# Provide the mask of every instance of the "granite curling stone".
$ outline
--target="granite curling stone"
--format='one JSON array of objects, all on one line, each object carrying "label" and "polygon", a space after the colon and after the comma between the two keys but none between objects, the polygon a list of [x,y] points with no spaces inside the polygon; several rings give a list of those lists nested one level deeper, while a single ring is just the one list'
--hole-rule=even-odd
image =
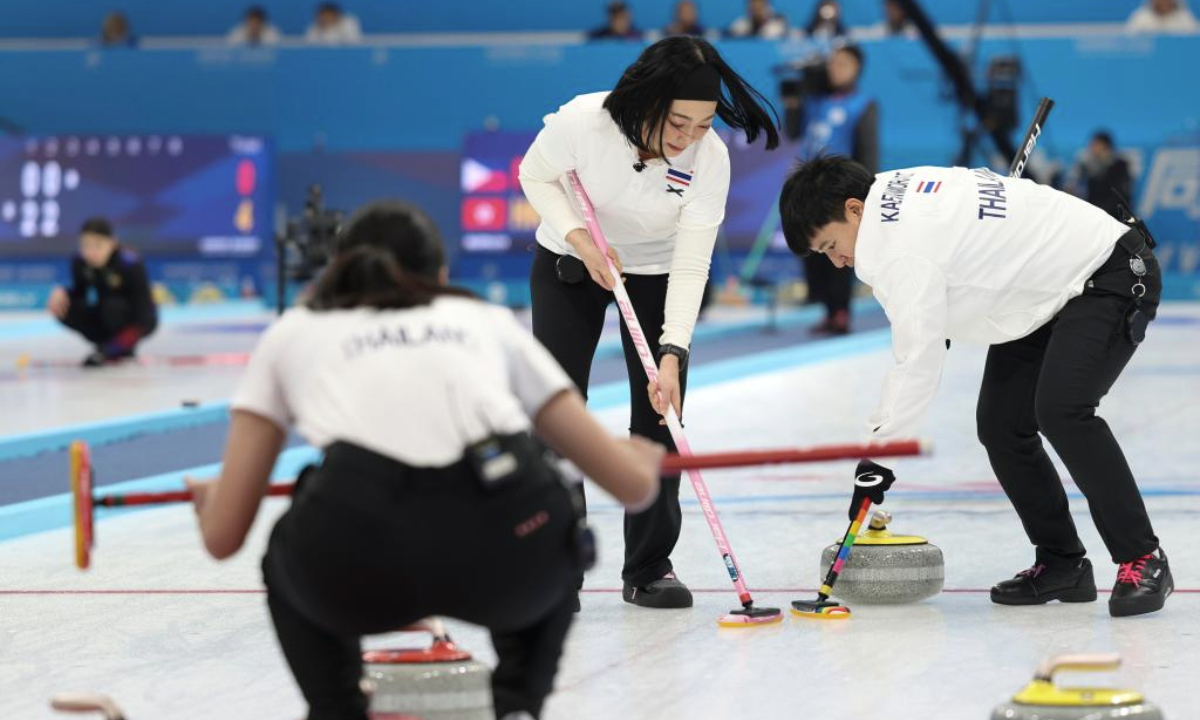
[{"label": "granite curling stone", "polygon": [[374,713],[402,713],[428,720],[494,720],[490,671],[488,666],[472,659],[470,654],[458,648],[450,639],[439,622],[433,621],[407,629],[429,631],[433,636],[432,646],[423,649],[364,651],[364,684],[370,688],[370,710]]},{"label": "granite curling stone", "polygon": [[1062,670],[1077,671],[1099,671],[1116,669],[1121,662],[1116,654],[1102,655],[1066,655],[1053,657],[1039,667],[1033,680],[1009,701],[997,706],[989,717],[994,720],[1164,720],[1164,715],[1158,707],[1147,701],[1139,691],[1093,687],[1079,688],[1058,687],[1054,682],[1054,674]]},{"label": "granite curling stone", "polygon": [[[900,604],[916,602],[938,594],[944,585],[944,558],[941,550],[923,537],[894,534],[886,528],[892,520],[891,514],[885,511],[875,510],[868,529],[855,540],[848,559],[834,586],[834,597],[849,602],[867,604]],[[821,577],[825,576],[840,548],[840,541],[824,549],[821,559]]]}]

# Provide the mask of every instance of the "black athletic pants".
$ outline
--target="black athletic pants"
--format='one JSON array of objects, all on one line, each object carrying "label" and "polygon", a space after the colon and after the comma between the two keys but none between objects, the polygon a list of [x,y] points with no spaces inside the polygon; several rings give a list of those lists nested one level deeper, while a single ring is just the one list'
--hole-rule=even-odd
[{"label": "black athletic pants", "polygon": [[[114,339],[123,331],[135,324],[137,318],[133,307],[125,300],[119,297],[108,297],[93,305],[89,305],[82,301],[72,301],[66,315],[61,321],[67,327],[81,334],[90,342],[99,348]],[[154,327],[147,329],[138,329],[138,337],[144,337],[153,332]]]},{"label": "black athletic pants", "polygon": [[[1068,500],[1059,477],[1042,444],[1039,432],[1047,438],[1087,499],[1096,526],[1114,562],[1128,562],[1159,547],[1132,472],[1107,423],[1095,411],[1134,354],[1135,346],[1125,337],[1125,317],[1130,309],[1134,276],[1129,267],[1130,252],[1119,244],[1107,262],[1094,274],[1085,292],[1068,303],[1055,319],[1026,338],[990,347],[977,408],[978,436],[987,451],[994,472],[1014,506],[1032,543],[1037,547],[1039,563],[1052,564],[1084,556],[1085,551],[1068,510]],[[1156,259],[1148,249],[1142,252],[1148,271],[1143,309],[1153,318],[1161,295],[1161,276]]]},{"label": "black athletic pants", "polygon": [[826,309],[827,317],[832,317],[838,311],[849,311],[854,275],[850,267],[838,268],[825,255],[815,253],[803,258],[804,271],[810,299],[823,303]]},{"label": "black athletic pants", "polygon": [[[530,274],[534,335],[552,354],[586,398],[591,366],[603,329],[606,310],[614,296],[586,276],[578,283],[570,284],[559,280],[556,271],[558,255],[538,245]],[[644,586],[672,571],[670,556],[679,537],[682,519],[679,498],[680,476],[663,477],[659,496],[651,507],[642,513],[625,516],[625,559],[621,578],[633,586]],[[667,427],[659,424],[662,418],[651,406],[647,392],[648,380],[630,335],[622,318],[621,333],[628,374],[631,398],[630,432],[665,445],[672,453],[675,449]],[[668,275],[626,275],[625,286],[652,352],[657,357],[659,335],[663,326]],[[681,392],[687,387],[685,366],[680,373]]]},{"label": "black athletic pants", "polygon": [[263,567],[270,610],[283,653],[310,707],[308,720],[367,720],[367,700],[358,686],[362,675],[360,636],[391,632],[431,615],[454,617],[489,628],[499,661],[492,678],[496,717],[523,710],[537,717],[551,688],[567,631],[573,618],[574,582],[579,571],[572,545],[576,517],[567,492],[558,480],[541,476],[500,491],[485,491],[465,463],[434,469],[411,467],[350,444],[338,443],[327,449],[323,465],[309,477],[273,530]]}]

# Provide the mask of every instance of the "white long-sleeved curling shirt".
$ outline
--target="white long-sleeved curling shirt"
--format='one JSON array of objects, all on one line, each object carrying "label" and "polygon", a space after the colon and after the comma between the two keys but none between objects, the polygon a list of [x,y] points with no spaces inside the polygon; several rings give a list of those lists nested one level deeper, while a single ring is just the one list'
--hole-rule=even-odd
[{"label": "white long-sleeved curling shirt", "polygon": [[415,467],[443,467],[461,459],[466,447],[494,433],[513,433],[531,429],[531,419],[557,393],[575,387],[548,351],[520,326],[510,311],[468,298],[439,297],[427,306],[390,310],[362,308],[316,312],[303,307],[292,309],[267,330],[257,347],[232,399],[232,408],[265,417],[284,430],[292,426],[312,445],[323,448],[336,441],[347,441]]},{"label": "white long-sleeved curling shirt", "polygon": [[948,340],[996,345],[1025,337],[1052,319],[1070,300],[1083,292],[1087,279],[1101,266],[1128,228],[1103,211],[1075,197],[1024,179],[1012,179],[985,169],[915,167],[878,174],[865,201],[854,253],[856,275],[871,287],[891,323],[895,364],[885,379],[880,406],[869,420],[868,438],[878,440],[916,436],[917,423],[939,386]]},{"label": "white long-sleeved curling shirt", "polygon": [[639,160],[637,149],[629,143],[602,104],[609,93],[581,94],[544,119],[544,125],[520,165],[519,178],[526,197],[542,219],[536,234],[537,243],[555,253],[579,256],[565,239],[569,231],[586,228],[565,174],[575,169],[594,206],[598,221],[610,246],[615,249],[626,274],[643,275],[669,274],[661,343],[689,347],[707,279],[717,232],[724,216],[730,176],[728,149],[713,129],[668,164],[661,159],[647,161],[643,172],[632,169]]}]

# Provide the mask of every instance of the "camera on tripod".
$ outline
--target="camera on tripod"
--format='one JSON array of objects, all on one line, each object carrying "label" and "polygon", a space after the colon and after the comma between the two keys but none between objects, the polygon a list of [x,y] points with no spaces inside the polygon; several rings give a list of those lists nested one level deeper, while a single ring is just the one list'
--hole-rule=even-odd
[{"label": "camera on tripod", "polygon": [[787,137],[793,140],[798,139],[802,131],[802,108],[806,100],[832,93],[832,87],[827,68],[827,58],[824,54],[813,53],[803,59],[778,65],[773,69],[779,79],[779,91],[784,111],[783,129]]},{"label": "camera on tripod", "polygon": [[291,281],[306,282],[314,279],[333,257],[337,238],[344,216],[343,211],[325,208],[321,185],[315,184],[309,186],[302,214],[287,219],[284,232],[276,237],[277,274],[279,278],[277,296],[277,310],[283,312],[286,286]]},{"label": "camera on tripod", "polygon": [[983,119],[984,126],[989,130],[995,129],[1010,134],[1019,128],[1018,94],[1022,73],[1020,58],[1012,55],[1000,55],[991,59],[987,68],[986,77],[985,112]]}]

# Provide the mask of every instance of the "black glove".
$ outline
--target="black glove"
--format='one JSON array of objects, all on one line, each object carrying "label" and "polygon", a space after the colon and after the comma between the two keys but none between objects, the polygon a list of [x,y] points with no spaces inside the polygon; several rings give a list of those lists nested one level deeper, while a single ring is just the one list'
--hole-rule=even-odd
[{"label": "black glove", "polygon": [[848,514],[850,521],[856,520],[863,499],[870,497],[872,504],[883,504],[885,493],[892,485],[895,480],[895,475],[891,470],[869,460],[864,459],[858,464],[855,474],[853,499]]}]

